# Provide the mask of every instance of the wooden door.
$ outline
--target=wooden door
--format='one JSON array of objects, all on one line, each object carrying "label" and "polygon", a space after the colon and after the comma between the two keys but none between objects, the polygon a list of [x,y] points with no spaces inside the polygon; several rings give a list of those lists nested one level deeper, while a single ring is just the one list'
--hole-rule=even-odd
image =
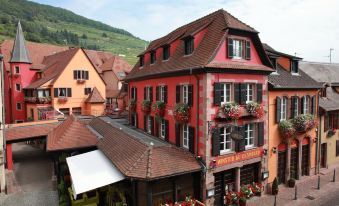
[{"label": "wooden door", "polygon": [[300,175],[304,176],[308,176],[309,174],[309,145],[307,144],[308,145],[303,145],[302,148],[302,172],[301,170],[302,174]]},{"label": "wooden door", "polygon": [[226,196],[226,191],[225,189],[227,185],[229,191],[231,191],[235,189],[235,172],[234,168],[229,170],[218,173],[215,174],[215,183],[214,181],[215,189],[215,201],[214,205],[223,205],[224,199],[225,194]]},{"label": "wooden door", "polygon": [[278,154],[278,175],[277,177],[279,184],[284,183],[285,183],[286,179],[285,173],[286,169],[286,151],[279,151]]},{"label": "wooden door", "polygon": [[323,143],[322,145],[321,143],[321,167],[324,167],[322,168],[326,167],[327,161],[327,157],[326,159],[327,155],[327,143]]},{"label": "wooden door", "polygon": [[294,148],[292,148],[291,151],[290,169],[290,178],[292,178],[297,179],[298,177],[298,157],[299,159],[298,154],[298,147]]}]

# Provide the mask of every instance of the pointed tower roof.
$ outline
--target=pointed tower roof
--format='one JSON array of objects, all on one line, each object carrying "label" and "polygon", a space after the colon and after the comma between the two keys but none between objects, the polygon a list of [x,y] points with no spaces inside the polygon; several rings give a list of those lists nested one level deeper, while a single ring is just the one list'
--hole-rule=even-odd
[{"label": "pointed tower roof", "polygon": [[12,57],[10,61],[10,62],[31,63],[32,63],[27,49],[25,43],[25,41],[21,25],[20,21],[19,20],[17,27],[16,36],[12,52]]}]

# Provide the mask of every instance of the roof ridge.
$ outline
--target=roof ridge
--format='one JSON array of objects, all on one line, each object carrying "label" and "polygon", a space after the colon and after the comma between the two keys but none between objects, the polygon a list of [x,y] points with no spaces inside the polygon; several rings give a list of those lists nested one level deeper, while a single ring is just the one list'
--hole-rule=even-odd
[{"label": "roof ridge", "polygon": [[148,158],[147,165],[146,178],[151,178],[152,172],[151,168],[152,166],[152,160],[153,148],[151,145],[148,150]]},{"label": "roof ridge", "polygon": [[230,27],[228,21],[228,17],[227,15],[231,16],[233,18],[246,26],[250,28],[256,32],[257,32],[254,28],[247,24],[242,21],[236,17],[234,16],[230,13],[223,9],[221,9],[223,12],[223,14],[225,18],[226,24],[227,22],[227,27],[228,27],[233,28],[231,27]]},{"label": "roof ridge", "polygon": [[147,148],[147,150],[145,150],[141,156],[133,163],[135,164],[132,164],[130,168],[127,169],[126,174],[128,174],[134,170],[132,169],[135,169],[137,164],[145,157],[146,153],[148,153],[149,148],[148,150]]}]

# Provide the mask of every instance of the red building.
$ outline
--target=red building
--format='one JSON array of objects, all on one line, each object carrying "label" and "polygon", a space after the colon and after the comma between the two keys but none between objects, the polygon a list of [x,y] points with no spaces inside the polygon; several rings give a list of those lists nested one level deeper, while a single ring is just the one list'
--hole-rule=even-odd
[{"label": "red building", "polygon": [[[268,75],[273,71],[272,66],[264,50],[257,31],[223,10],[219,10],[193,22],[178,28],[167,35],[151,42],[147,49],[140,55],[140,59],[126,79],[129,83],[130,113],[130,123],[148,133],[193,153],[206,167],[201,186],[201,197],[207,205],[219,205],[227,191],[239,191],[241,185],[257,182],[266,183],[267,173],[267,141],[268,137],[267,104],[267,87]],[[163,102],[165,106],[164,113],[149,109],[150,104],[161,108]]]}]

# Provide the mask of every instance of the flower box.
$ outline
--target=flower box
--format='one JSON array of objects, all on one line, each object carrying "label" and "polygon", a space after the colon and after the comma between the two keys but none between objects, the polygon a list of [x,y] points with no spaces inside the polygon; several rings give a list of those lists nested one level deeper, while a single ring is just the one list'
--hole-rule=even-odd
[{"label": "flower box", "polygon": [[166,104],[165,103],[161,101],[156,101],[158,102],[154,102],[152,105],[152,111],[155,115],[157,117],[162,117],[164,116]]},{"label": "flower box", "polygon": [[78,84],[82,84],[85,83],[86,80],[84,79],[78,79],[77,82]]},{"label": "flower box", "polygon": [[284,138],[288,139],[294,137],[295,137],[296,133],[296,131],[291,121],[287,120],[283,120],[281,121],[280,121],[279,125],[279,129],[280,133]]},{"label": "flower box", "polygon": [[61,103],[66,103],[68,100],[68,98],[66,97],[58,97],[58,102]]},{"label": "flower box", "polygon": [[174,112],[173,111],[174,115],[176,121],[182,123],[187,123],[190,119],[190,108],[187,104],[181,103],[179,103],[175,105]]},{"label": "flower box", "polygon": [[262,105],[258,103],[254,102],[250,102],[246,104],[246,109],[249,114],[254,117],[259,119],[263,117],[264,115],[264,109]]},{"label": "flower box", "polygon": [[337,130],[335,129],[329,129],[327,133],[327,136],[325,136],[329,138],[335,135]]},{"label": "flower box", "polygon": [[317,125],[317,124],[316,120],[315,120],[313,115],[300,115],[292,119],[292,123],[296,131],[296,132],[300,133],[304,133],[316,127]]},{"label": "flower box", "polygon": [[150,113],[151,109],[151,102],[148,100],[144,100],[142,103],[142,105],[141,110],[145,113],[147,114]]},{"label": "flower box", "polygon": [[128,107],[131,112],[135,112],[136,110],[136,100],[132,99],[130,99],[128,103]]},{"label": "flower box", "polygon": [[241,110],[239,105],[235,103],[227,103],[223,104],[221,108],[224,113],[226,117],[226,119],[235,120],[239,119],[241,115]]}]

